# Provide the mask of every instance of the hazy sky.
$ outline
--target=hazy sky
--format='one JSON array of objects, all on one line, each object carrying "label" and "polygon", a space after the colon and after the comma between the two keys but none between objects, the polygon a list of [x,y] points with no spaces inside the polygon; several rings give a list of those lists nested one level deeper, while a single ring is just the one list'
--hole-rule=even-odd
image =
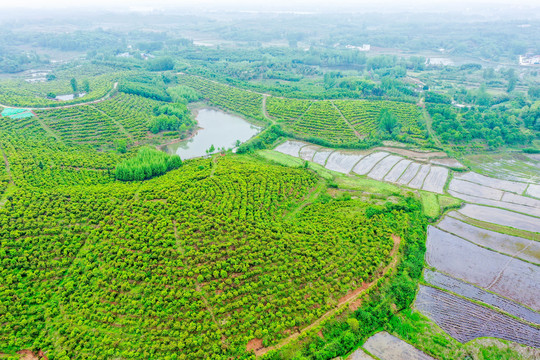
[{"label": "hazy sky", "polygon": [[178,7],[195,6],[227,8],[225,7],[254,9],[260,7],[266,9],[275,9],[279,8],[308,10],[318,8],[356,8],[360,10],[364,7],[368,7],[372,9],[377,7],[386,8],[390,5],[401,8],[424,7],[432,9],[439,6],[450,7],[491,6],[503,4],[517,6],[522,5],[526,6],[539,5],[539,0],[459,0],[455,1],[441,0],[412,0],[407,1],[393,0],[307,0],[193,0],[68,0],[0,0],[0,9],[17,7],[46,8],[58,7],[67,8],[83,7],[110,8],[127,8],[150,7],[154,8],[167,7]]}]

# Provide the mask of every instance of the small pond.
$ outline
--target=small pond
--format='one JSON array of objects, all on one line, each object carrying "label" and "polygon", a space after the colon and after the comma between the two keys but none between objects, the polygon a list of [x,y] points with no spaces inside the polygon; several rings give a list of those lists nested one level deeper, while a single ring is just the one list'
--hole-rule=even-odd
[{"label": "small pond", "polygon": [[198,111],[196,119],[200,128],[192,138],[187,140],[167,145],[163,147],[164,151],[171,154],[177,154],[183,159],[188,159],[207,155],[207,151],[213,144],[216,153],[221,148],[230,149],[236,146],[237,141],[244,142],[248,140],[259,132],[261,128],[253,125],[241,118],[218,110],[205,108]]},{"label": "small pond", "polygon": [[[56,100],[63,101],[67,101],[72,100],[76,97],[75,96],[74,94],[68,94],[64,95],[57,95],[55,99]],[[79,93],[77,97],[78,98],[80,98],[86,95],[86,93]]]}]

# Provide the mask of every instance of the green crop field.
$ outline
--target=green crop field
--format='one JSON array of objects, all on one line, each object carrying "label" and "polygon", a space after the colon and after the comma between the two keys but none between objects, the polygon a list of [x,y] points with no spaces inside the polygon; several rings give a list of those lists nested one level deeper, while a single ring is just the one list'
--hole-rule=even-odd
[{"label": "green crop field", "polygon": [[180,75],[178,79],[180,84],[187,85],[200,92],[204,98],[213,104],[226,110],[229,110],[255,120],[264,120],[262,109],[262,102],[263,96],[259,94],[245,90],[240,89],[203,78],[189,75]]},{"label": "green crop field", "polygon": [[112,143],[115,138],[127,138],[125,134],[121,133],[120,129],[113,119],[90,105],[82,105],[80,106],[64,109],[44,110],[36,111],[37,116],[48,126],[64,140],[70,142],[92,144],[99,146],[105,143]]},{"label": "green crop field", "polygon": [[421,142],[427,138],[425,131],[425,127],[421,122],[421,114],[417,106],[413,104],[391,101],[380,101],[376,100],[368,101],[361,100],[357,101],[338,100],[333,102],[344,116],[354,127],[359,133],[365,136],[373,135],[379,130],[379,117],[382,110],[386,109],[396,117],[401,126],[400,132],[410,137],[417,142]]},{"label": "green crop field", "polygon": [[135,95],[125,94],[122,93],[109,100],[94,104],[94,107],[102,111],[108,116],[117,120],[130,135],[135,139],[140,140],[146,137],[148,132],[148,124],[149,118],[153,115],[152,112],[155,107],[163,104],[164,103]]},{"label": "green crop field", "polygon": [[[291,222],[283,216],[296,207],[316,184],[318,178],[308,170],[269,165],[247,157],[225,157],[216,162],[201,160],[189,162],[180,169],[144,183],[114,183],[105,170],[115,158],[95,156],[92,148],[80,148],[76,151],[37,142],[26,149],[20,137],[9,136],[9,141],[4,142],[19,190],[0,210],[3,262],[1,291],[2,295],[0,320],[4,325],[0,331],[0,351],[35,346],[49,349],[49,354],[62,359],[62,354],[89,359],[103,359],[112,357],[147,358],[169,358],[171,352],[179,354],[179,358],[236,357],[246,353],[246,343],[260,337],[268,345],[285,336],[296,326],[308,324],[333,307],[344,294],[372,278],[376,271],[389,262],[393,235],[406,237],[411,224],[407,210],[397,210],[368,216],[370,205],[355,200],[322,202],[306,206]],[[49,184],[49,192],[34,192],[35,185],[44,188]],[[43,153],[41,158],[31,157],[32,153]],[[60,178],[64,179],[63,186],[55,186]],[[99,177],[88,177],[91,170]]]}]

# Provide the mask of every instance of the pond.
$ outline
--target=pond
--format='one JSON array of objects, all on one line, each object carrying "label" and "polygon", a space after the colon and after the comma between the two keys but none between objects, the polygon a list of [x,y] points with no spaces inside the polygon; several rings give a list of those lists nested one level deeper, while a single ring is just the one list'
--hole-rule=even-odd
[{"label": "pond", "polygon": [[253,125],[241,118],[218,110],[205,108],[198,111],[196,118],[199,128],[196,134],[190,139],[183,141],[166,145],[162,148],[167,153],[179,155],[183,159],[188,159],[207,155],[207,150],[214,146],[216,153],[221,148],[230,149],[236,146],[237,141],[244,142],[248,140],[259,132],[261,128]]},{"label": "pond", "polygon": [[[57,95],[55,99],[56,100],[63,101],[67,101],[75,99],[75,94],[68,94],[64,95]],[[86,95],[86,93],[79,93],[77,97],[78,98],[80,98]]]}]

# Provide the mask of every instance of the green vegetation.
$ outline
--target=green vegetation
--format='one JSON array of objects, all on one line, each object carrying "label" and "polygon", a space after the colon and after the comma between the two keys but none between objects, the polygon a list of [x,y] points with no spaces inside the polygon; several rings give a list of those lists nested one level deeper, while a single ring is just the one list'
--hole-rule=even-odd
[{"label": "green vegetation", "polygon": [[[113,73],[100,67],[91,65],[86,65],[78,69],[61,70],[56,73],[55,78],[49,81],[32,83],[27,82],[21,79],[3,80],[0,84],[0,104],[13,106],[32,107],[55,107],[63,105],[91,101],[102,98],[113,89],[113,84],[121,73]],[[72,100],[62,101],[51,100],[48,95],[54,95],[73,94],[74,92],[71,81],[73,78],[76,82],[84,76],[83,83],[88,83],[88,91],[85,89],[78,89],[87,93],[82,97],[76,97]]]},{"label": "green vegetation", "polygon": [[141,148],[135,157],[127,159],[117,165],[115,171],[115,178],[122,181],[140,181],[164,174],[166,172],[178,168],[182,165],[182,161],[178,155],[168,155],[163,152],[149,148]]},{"label": "green vegetation", "polygon": [[[85,186],[61,186],[45,192],[34,192],[23,184],[0,211],[3,259],[2,277],[7,280],[1,285],[2,309],[1,351],[10,352],[24,348],[46,349],[49,359],[62,359],[66,354],[98,359],[119,356],[136,358],[167,357],[173,352],[182,357],[237,357],[246,353],[246,341],[260,336],[267,345],[285,336],[289,329],[309,323],[333,307],[339,298],[362,282],[371,280],[380,268],[391,261],[392,235],[411,230],[407,206],[365,216],[370,206],[357,200],[320,202],[306,207],[291,221],[283,219],[285,211],[294,208],[318,180],[309,170],[269,165],[244,157],[235,157],[187,162],[182,168],[136,186],[125,183],[114,183],[110,177],[100,185],[83,178],[71,181]],[[23,177],[38,177],[46,171],[28,158],[17,159],[18,149],[8,153],[14,164],[23,163],[24,170],[15,165],[15,183],[24,184]],[[92,149],[80,150],[89,161],[95,156]],[[56,171],[67,179],[75,174],[63,168]],[[55,152],[62,160],[67,152]]]},{"label": "green vegetation", "polygon": [[180,133],[185,132],[195,126],[195,122],[191,118],[190,113],[186,105],[182,103],[177,103],[170,105],[162,105],[154,109],[154,114],[158,116],[152,118],[149,122],[149,130],[156,135],[159,132],[167,130],[178,130]]},{"label": "green vegetation", "polygon": [[253,120],[265,121],[262,111],[262,95],[239,89],[235,87],[229,86],[210,80],[196,76],[184,75],[180,75],[178,79],[180,83],[188,86],[196,90],[201,93],[203,97],[215,105],[222,108],[245,116]]},{"label": "green vegetation", "polygon": [[177,86],[168,88],[167,91],[170,95],[174,102],[180,102],[184,99],[190,102],[194,102],[200,100],[202,96],[199,92],[187,86],[179,85]]},{"label": "green vegetation", "polygon": [[530,130],[525,130],[523,121],[507,109],[498,109],[485,111],[473,110],[475,109],[459,111],[452,107],[445,105],[428,106],[429,112],[433,119],[433,128],[437,132],[438,136],[444,143],[468,146],[476,140],[480,140],[491,149],[495,149],[504,145],[514,145],[518,144],[525,145],[530,144],[534,137],[534,133]]},{"label": "green vegetation", "polygon": [[148,123],[154,116],[154,110],[165,103],[138,96],[121,93],[111,99],[92,105],[96,108],[102,111],[108,116],[116,120],[134,139],[139,141],[143,139],[147,136],[148,127]]},{"label": "green vegetation", "polygon": [[[44,351],[49,360],[86,359],[255,359],[253,348],[274,347],[263,359],[326,359],[346,356],[376,331],[387,330],[438,359],[520,359],[530,350],[489,338],[460,344],[410,307],[424,268],[426,225],[463,203],[460,199],[419,190],[411,193],[399,185],[327,170],[323,166],[271,150],[285,138],[303,140],[332,149],[366,149],[381,145],[418,151],[443,150],[475,172],[516,180],[539,181],[540,121],[540,72],[533,66],[518,66],[518,55],[538,52],[537,19],[504,14],[495,21],[465,14],[458,19],[442,14],[292,14],[199,13],[195,16],[159,13],[87,14],[84,21],[42,20],[35,16],[12,19],[9,8],[1,14],[10,22],[0,25],[0,104],[10,107],[0,118],[0,358],[19,359],[21,350]],[[208,104],[238,115],[264,128],[257,136],[236,147],[236,154],[210,145],[205,158],[187,160],[155,150],[193,135],[196,124],[190,111]],[[466,218],[469,224],[538,241],[538,234]],[[208,41],[205,47],[178,34]],[[62,95],[74,95],[73,100],[57,100]]]},{"label": "green vegetation", "polygon": [[164,101],[166,102],[171,101],[171,97],[167,93],[166,91],[155,87],[154,85],[148,84],[143,81],[124,80],[119,84],[118,89],[121,92],[128,94],[132,94],[159,101]]},{"label": "green vegetation", "polygon": [[295,358],[318,359],[327,359],[345,355],[374,333],[385,328],[390,321],[394,318],[397,311],[408,308],[414,299],[418,282],[423,268],[425,247],[425,220],[421,214],[421,206],[409,198],[406,203],[394,204],[371,208],[370,213],[376,214],[392,212],[398,209],[407,209],[410,222],[419,225],[395,233],[401,237],[400,255],[402,259],[397,268],[394,276],[389,276],[389,273],[378,282],[376,287],[367,291],[360,297],[361,301],[360,307],[353,311],[346,309],[334,318],[322,324],[320,328],[311,330],[297,341],[290,344],[277,351],[272,351],[265,355],[264,359],[290,359]]}]

